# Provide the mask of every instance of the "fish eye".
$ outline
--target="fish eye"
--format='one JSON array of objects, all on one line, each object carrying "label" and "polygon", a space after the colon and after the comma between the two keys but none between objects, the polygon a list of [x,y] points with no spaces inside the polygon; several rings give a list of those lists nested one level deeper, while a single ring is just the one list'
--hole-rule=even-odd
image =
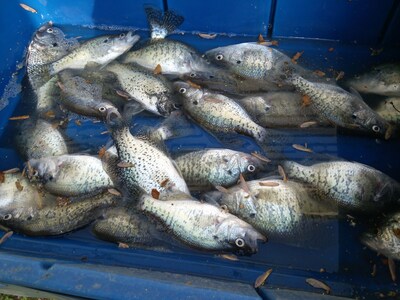
[{"label": "fish eye", "polygon": [[105,38],[107,39],[103,40],[103,43],[108,43],[109,42],[109,38]]},{"label": "fish eye", "polygon": [[48,28],[47,31],[49,33],[53,33],[53,28]]},{"label": "fish eye", "polygon": [[372,129],[374,132],[379,132],[380,131],[380,127],[376,125],[374,125],[373,124]]},{"label": "fish eye", "polygon": [[124,32],[123,34],[122,32],[119,36],[120,38],[124,38],[125,36]]},{"label": "fish eye", "polygon": [[9,220],[13,217],[12,216],[11,214],[6,214],[5,216],[4,214],[3,220]]},{"label": "fish eye", "polygon": [[189,77],[190,76],[192,78],[196,77],[196,74],[194,73],[190,73]]},{"label": "fish eye", "polygon": [[245,243],[243,239],[241,238],[239,238],[235,240],[236,247],[237,245],[240,249],[241,248],[245,246]]},{"label": "fish eye", "polygon": [[179,93],[184,94],[186,92],[186,88],[180,88],[179,91]]},{"label": "fish eye", "polygon": [[102,112],[106,112],[106,107],[102,106],[100,108],[99,106],[99,111]]},{"label": "fish eye", "polygon": [[232,175],[232,171],[230,170],[229,170],[226,172],[230,175]]},{"label": "fish eye", "polygon": [[241,61],[239,60],[236,61],[237,64],[241,64]]},{"label": "fish eye", "polygon": [[223,211],[228,212],[228,208],[227,205],[224,204],[219,207],[223,210]]},{"label": "fish eye", "polygon": [[223,59],[223,55],[222,54],[218,54],[217,56],[216,54],[216,59],[220,61],[221,60]]},{"label": "fish eye", "polygon": [[250,172],[254,172],[256,169],[257,168],[253,165],[248,165],[247,170]]}]

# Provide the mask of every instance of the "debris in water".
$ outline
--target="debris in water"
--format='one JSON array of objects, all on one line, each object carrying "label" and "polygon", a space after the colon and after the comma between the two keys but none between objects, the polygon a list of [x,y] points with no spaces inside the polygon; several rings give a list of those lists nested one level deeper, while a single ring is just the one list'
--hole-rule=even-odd
[{"label": "debris in water", "polygon": [[233,254],[220,254],[222,255],[217,255],[217,257],[218,257],[229,260],[233,261],[237,261],[239,260],[237,256]]},{"label": "debris in water", "polygon": [[80,120],[76,120],[74,121],[77,126],[81,126],[82,125]]},{"label": "debris in water", "polygon": [[151,196],[155,199],[159,199],[160,194],[158,190],[154,189],[152,189],[151,194]]},{"label": "debris in water", "polygon": [[17,116],[11,117],[8,119],[13,121],[16,120],[24,120],[29,119],[29,115],[20,115],[22,116]]},{"label": "debris in water", "polygon": [[270,181],[266,181],[262,182],[259,182],[260,187],[261,186],[274,187],[279,186],[279,183]]},{"label": "debris in water", "polygon": [[4,174],[11,174],[19,172],[21,170],[18,168],[14,168],[7,170],[3,171]]},{"label": "debris in water", "polygon": [[315,70],[314,73],[315,74],[320,77],[323,77],[327,74],[324,72],[319,70]]},{"label": "debris in water", "polygon": [[291,58],[292,63],[297,64],[297,60],[301,57],[304,52],[305,51],[300,51],[302,52],[297,52],[292,58],[292,60]]},{"label": "debris in water", "polygon": [[120,162],[116,165],[121,168],[125,168],[134,167],[134,164],[130,162]]},{"label": "debris in water", "polygon": [[312,150],[312,149],[306,147],[298,144],[293,144],[292,147],[297,150],[310,153],[314,152]]},{"label": "debris in water", "polygon": [[2,244],[9,238],[13,235],[13,231],[9,231],[5,233],[0,239],[0,245]]},{"label": "debris in water", "polygon": [[335,80],[338,81],[344,77],[345,73],[342,71],[340,71],[336,77]]},{"label": "debris in water", "polygon": [[169,181],[169,179],[167,178],[163,180],[160,184],[161,187],[165,187]]},{"label": "debris in water", "polygon": [[308,278],[307,280],[306,278],[306,282],[310,285],[316,288],[324,289],[327,294],[330,294],[331,290],[331,288],[326,284],[316,279],[312,278]]},{"label": "debris in water", "polygon": [[25,4],[21,3],[20,4],[20,5],[23,9],[32,13],[37,13],[37,11],[33,8]]},{"label": "debris in water", "polygon": [[129,247],[129,245],[125,243],[119,242],[118,247],[124,249],[130,248]]},{"label": "debris in water", "polygon": [[272,272],[273,270],[272,268],[268,270],[257,278],[255,282],[254,287],[257,288],[265,284],[266,281]]},{"label": "debris in water", "polygon": [[160,64],[157,64],[157,65],[154,70],[153,73],[154,75],[158,75],[162,73],[162,69]]},{"label": "debris in water", "polygon": [[256,152],[253,152],[250,154],[260,160],[269,163],[267,162],[271,162],[271,160],[270,160],[264,156]]},{"label": "debris in water", "polygon": [[307,95],[303,95],[302,98],[302,107],[305,107],[310,105],[311,103],[311,98]]},{"label": "debris in water", "polygon": [[100,149],[98,153],[98,155],[100,159],[104,156],[106,152],[106,148],[104,147],[100,148]]},{"label": "debris in water", "polygon": [[199,33],[199,35],[198,33],[199,37],[206,39],[212,39],[216,38],[217,34],[211,34]]},{"label": "debris in water", "polygon": [[315,121],[309,121],[305,122],[299,125],[301,126],[298,127],[303,128],[307,128],[315,125],[318,123]]}]

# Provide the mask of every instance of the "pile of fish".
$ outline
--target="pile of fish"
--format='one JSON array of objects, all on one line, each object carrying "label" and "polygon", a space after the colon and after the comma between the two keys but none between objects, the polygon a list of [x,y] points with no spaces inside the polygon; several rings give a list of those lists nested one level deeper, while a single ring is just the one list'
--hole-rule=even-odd
[{"label": "pile of fish", "polygon": [[[338,159],[306,165],[285,159],[281,149],[290,142],[290,137],[282,128],[296,128],[307,132],[309,126],[336,126],[376,138],[393,138],[392,126],[398,125],[399,118],[386,113],[384,107],[376,112],[367,105],[359,93],[375,93],[391,97],[390,104],[400,97],[400,67],[386,66],[349,81],[349,90],[300,66],[278,49],[258,43],[245,43],[212,49],[202,55],[188,45],[166,38],[184,21],[182,17],[171,11],[163,13],[147,6],[146,12],[152,36],[146,43],[138,43],[139,37],[131,32],[98,36],[80,43],[74,38],[67,39],[63,32],[50,22],[37,29],[28,48],[26,67],[30,91],[20,102],[28,108],[29,117],[18,122],[15,144],[26,164],[23,172],[2,172],[0,180],[0,224],[12,230],[28,235],[57,235],[72,231],[92,223],[92,232],[101,239],[134,247],[159,247],[169,242],[176,244],[212,252],[230,252],[246,255],[257,253],[259,241],[289,241],[312,235],[315,226],[326,220],[342,217],[348,213],[376,215],[400,204],[400,184],[373,167]],[[240,136],[250,137],[260,148],[260,152],[246,153],[226,148],[204,149],[171,155],[165,144],[166,140],[187,134],[185,126],[194,122],[222,141]],[[92,118],[107,127],[112,139],[96,156],[74,151],[67,142],[64,129],[71,114]],[[400,223],[398,215],[393,215],[376,236],[365,235],[365,243],[380,252],[394,258],[398,257]],[[133,135],[131,125],[138,114],[156,116],[163,120],[156,127],[143,129]],[[394,224],[398,227],[394,230],[387,229]]]}]

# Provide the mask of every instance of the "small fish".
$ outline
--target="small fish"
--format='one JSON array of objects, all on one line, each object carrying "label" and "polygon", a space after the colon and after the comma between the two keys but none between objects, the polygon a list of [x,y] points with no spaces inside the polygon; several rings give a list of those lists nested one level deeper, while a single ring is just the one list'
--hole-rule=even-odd
[{"label": "small fish", "polygon": [[107,173],[104,171],[102,163],[99,158],[87,155],[62,155],[60,156],[55,156],[38,159],[32,159],[28,161],[27,176],[33,182],[37,182],[41,183],[44,189],[56,195],[68,197],[73,196],[81,196],[81,195],[97,193],[113,187],[113,183]]},{"label": "small fish", "polygon": [[255,288],[259,288],[260,286],[264,285],[266,281],[270,275],[272,273],[273,269],[268,269],[265,273],[261,274],[256,280],[254,284],[254,285]]},{"label": "small fish", "polygon": [[156,217],[159,222],[169,230],[177,239],[190,246],[200,249],[218,251],[228,251],[246,255],[250,255],[256,253],[258,249],[257,240],[265,241],[265,237],[256,231],[253,227],[236,217],[210,204],[194,201],[189,197],[186,199],[159,201],[147,195],[143,195],[140,200],[138,208],[149,216]]},{"label": "small fish", "polygon": [[325,290],[326,293],[329,294],[330,294],[331,290],[331,288],[326,284],[321,281],[318,280],[313,278],[307,278],[306,281],[307,283],[316,288],[319,288]]}]

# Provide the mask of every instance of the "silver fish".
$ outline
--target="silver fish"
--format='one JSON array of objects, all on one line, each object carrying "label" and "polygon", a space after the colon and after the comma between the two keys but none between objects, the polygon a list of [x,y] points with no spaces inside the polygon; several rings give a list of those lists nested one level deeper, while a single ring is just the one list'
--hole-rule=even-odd
[{"label": "silver fish", "polygon": [[27,164],[27,175],[31,182],[40,182],[45,190],[56,195],[68,197],[78,196],[97,193],[113,187],[113,183],[108,175],[103,168],[102,162],[99,158],[86,155],[63,155],[59,156],[46,157],[38,159],[30,159]]},{"label": "silver fish", "polygon": [[400,185],[393,179],[381,172],[371,167],[358,163],[342,161],[338,161],[318,163],[310,166],[305,166],[291,161],[283,162],[283,167],[288,177],[310,185],[320,197],[325,198],[336,203],[345,209],[359,212],[376,213],[388,206],[398,203],[400,200]]},{"label": "silver fish", "polygon": [[167,200],[165,201],[157,200],[148,195],[143,195],[140,200],[139,207],[144,213],[159,220],[177,239],[188,245],[199,249],[217,251],[230,251],[248,255],[256,253],[258,249],[257,240],[266,241],[265,237],[256,231],[252,226],[236,217],[212,205],[205,203],[201,203],[197,201],[181,199],[177,200]]},{"label": "silver fish", "polygon": [[81,70],[88,66],[95,64],[101,66],[103,66],[109,63],[127,51],[141,38],[130,31],[129,32],[116,35],[108,35],[96,37],[85,42],[73,50],[67,55],[60,59],[50,65],[50,74],[53,75],[65,69],[72,69]]}]

